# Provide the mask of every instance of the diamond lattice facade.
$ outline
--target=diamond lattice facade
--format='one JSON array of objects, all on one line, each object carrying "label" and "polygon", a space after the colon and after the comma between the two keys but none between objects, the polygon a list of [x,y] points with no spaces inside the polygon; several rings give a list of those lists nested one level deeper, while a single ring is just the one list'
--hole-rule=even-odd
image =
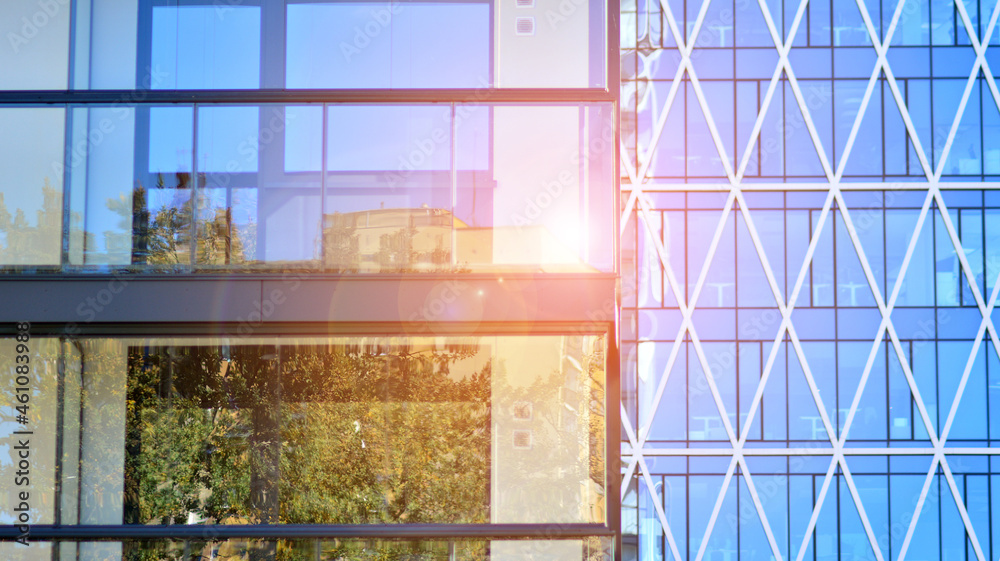
[{"label": "diamond lattice facade", "polygon": [[622,4],[622,423],[624,559],[717,559],[996,559],[1000,554],[1000,341],[994,322],[1000,270],[1000,97],[995,80],[1000,4],[989,1],[635,0]]}]

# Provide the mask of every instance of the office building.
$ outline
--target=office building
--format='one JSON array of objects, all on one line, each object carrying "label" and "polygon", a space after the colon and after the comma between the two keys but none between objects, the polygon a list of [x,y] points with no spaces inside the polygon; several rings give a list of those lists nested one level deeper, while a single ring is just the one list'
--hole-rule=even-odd
[{"label": "office building", "polygon": [[996,83],[997,1],[635,1],[622,4],[622,216],[623,558],[644,560],[997,559],[1000,554],[1000,341],[994,324],[1000,244],[997,188],[1000,177],[1000,98]]},{"label": "office building", "polygon": [[19,0],[0,4],[0,287],[3,328],[0,462],[4,559],[613,559],[619,526],[617,284],[617,12],[589,0],[377,2],[289,0]]}]

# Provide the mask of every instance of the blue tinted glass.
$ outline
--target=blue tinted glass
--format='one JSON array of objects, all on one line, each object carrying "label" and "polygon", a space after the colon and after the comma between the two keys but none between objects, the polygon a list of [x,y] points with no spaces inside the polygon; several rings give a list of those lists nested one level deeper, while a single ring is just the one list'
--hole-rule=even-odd
[{"label": "blue tinted glass", "polygon": [[151,66],[159,72],[159,79],[150,86],[154,89],[240,89],[260,87],[261,19],[261,8],[253,6],[226,6],[224,14],[215,6],[158,6],[153,8]]},{"label": "blue tinted glass", "polygon": [[[288,88],[417,88],[480,87],[490,84],[490,9],[487,3],[430,3],[342,2],[323,4],[291,4],[287,11],[286,84]],[[327,52],[330,56],[314,56],[318,52]]]}]

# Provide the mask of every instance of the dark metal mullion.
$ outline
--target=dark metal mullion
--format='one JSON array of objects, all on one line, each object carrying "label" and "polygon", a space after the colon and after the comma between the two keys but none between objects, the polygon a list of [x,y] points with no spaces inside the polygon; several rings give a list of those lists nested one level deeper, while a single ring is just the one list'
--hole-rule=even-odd
[{"label": "dark metal mullion", "polygon": [[[757,165],[756,176],[761,178],[764,174],[763,169],[763,156],[762,143],[763,145],[762,131],[758,131],[756,142],[757,146]],[[756,105],[758,116],[762,108],[761,91],[761,80],[755,80],[756,86]]]},{"label": "dark metal mullion", "polygon": [[15,105],[34,104],[45,105],[69,103],[119,105],[126,99],[138,104],[177,103],[242,103],[247,104],[328,102],[368,104],[379,103],[481,103],[485,101],[499,103],[516,102],[551,103],[616,102],[618,97],[614,90],[603,88],[451,88],[447,89],[273,89],[239,90],[226,89],[88,90],[73,91],[69,90],[0,91],[0,105]]},{"label": "dark metal mullion", "polygon": [[837,559],[843,559],[842,550],[843,540],[841,512],[841,489],[840,484],[843,471],[842,467],[838,463],[832,475],[835,481],[836,487],[836,534],[838,538],[836,542]]},{"label": "dark metal mullion", "polygon": [[[891,491],[893,459],[889,455],[886,458],[886,498],[887,518],[891,526],[892,516],[892,512]],[[888,551],[890,560],[893,558],[892,551],[892,540],[890,539],[887,544]]]},{"label": "dark metal mullion", "polygon": [[[885,384],[886,392],[885,396],[886,410],[886,447],[888,448],[892,440],[891,401],[890,354],[891,348],[887,340],[888,330],[883,335],[880,343],[883,347],[885,355]],[[888,230],[887,226],[888,212],[885,191],[882,195],[883,202],[881,211],[882,217],[882,269],[883,285],[886,295],[890,295],[892,290],[888,284],[888,252],[887,248]],[[882,140],[884,148],[886,140],[884,129],[885,110],[884,99],[884,87],[880,86],[883,100],[883,135]],[[901,278],[895,282],[902,282]],[[912,426],[912,419],[909,424]]]},{"label": "dark metal mullion", "polygon": [[[765,433],[764,428],[765,424],[764,419],[764,394],[762,394],[760,402],[758,405],[759,409],[760,433],[759,437],[761,441],[765,441]],[[760,378],[763,382],[764,359],[763,355],[764,347],[764,342],[758,342],[759,349],[759,366],[761,374]],[[748,423],[749,421],[749,415],[748,417]],[[773,363],[772,368],[773,370]]]},{"label": "dark metal mullion", "polygon": [[[63,208],[61,242],[60,267],[65,266],[69,260],[71,202],[69,189],[71,176],[70,169],[72,149],[72,116],[73,110],[69,105],[63,109],[64,121],[64,145],[66,149],[64,154],[62,196]],[[76,42],[77,38],[76,28],[79,6],[78,2],[71,2],[69,8],[68,65],[67,72],[67,90],[73,90],[75,86],[75,63],[77,56]]]},{"label": "dark metal mullion", "polygon": [[[910,416],[909,422],[910,430],[910,435],[909,440],[915,440],[916,432],[916,422],[913,420],[919,415],[915,415],[915,397],[907,384],[907,390],[910,394],[909,400]],[[906,358],[912,374],[913,368],[913,340],[907,342],[907,346],[909,350],[908,356]],[[901,370],[903,365],[901,363]]]},{"label": "dark metal mullion", "polygon": [[[985,181],[986,172],[985,167],[986,156],[985,135],[985,129],[983,105],[983,79],[984,73],[981,67],[977,74],[976,79],[979,91],[979,101],[977,109],[979,113],[980,150],[980,180]],[[983,208],[985,208],[985,200],[983,200]],[[984,275],[984,283],[985,281],[985,273]]]},{"label": "dark metal mullion", "polygon": [[[59,351],[57,359],[56,396],[55,440],[53,502],[53,521],[55,525],[62,525],[62,497],[64,420],[65,390],[66,348],[67,342],[60,338]],[[53,558],[56,554],[53,547]]]},{"label": "dark metal mullion", "polygon": [[71,224],[70,219],[72,211],[71,189],[73,140],[73,117],[75,112],[73,107],[67,105],[63,110],[64,125],[63,129],[64,139],[64,145],[62,183],[62,210],[61,223],[62,231],[60,236],[61,248],[59,264],[60,270],[64,270],[65,266],[69,264],[70,254],[70,234]]},{"label": "dark metal mullion", "polygon": [[[534,322],[506,320],[502,322],[463,323],[459,322],[438,322],[439,329],[434,332],[440,336],[499,335],[564,335],[568,334],[610,336],[613,332],[613,325],[609,323],[583,325],[576,321]],[[209,324],[202,322],[147,324],[149,323],[88,323],[86,329],[74,334],[73,342],[78,338],[133,338],[137,336],[147,338],[190,336],[236,336],[238,324],[224,322]],[[365,336],[394,336],[404,332],[407,326],[402,323],[359,323],[355,322],[290,324],[263,325],[254,332],[261,336],[286,337],[330,337],[338,335]],[[52,336],[64,334],[64,323],[54,324],[32,324],[32,330],[40,335]],[[0,334],[8,334],[13,332],[5,329]]]},{"label": "dark metal mullion", "polygon": [[[993,497],[994,490],[993,485],[994,474],[989,469],[986,477],[987,493],[987,497]],[[993,501],[990,501],[988,505],[987,516],[988,528],[994,528],[993,523],[996,514],[998,514],[993,507]],[[1000,544],[990,536],[988,535],[990,542],[990,558],[992,559],[994,555],[1000,551]],[[989,468],[992,461],[992,459],[987,459],[987,465]]]},{"label": "dark metal mullion", "polygon": [[[935,373],[934,379],[935,393],[934,397],[935,403],[939,405],[940,389],[939,377],[940,373],[940,343],[940,334],[937,324],[938,310],[939,312],[937,273],[938,254],[937,249],[937,220],[931,220],[932,231],[931,244],[934,266],[934,290],[933,309],[935,321],[934,347],[935,355],[934,367]],[[940,435],[940,406],[936,405],[934,419],[933,430]],[[938,215],[943,215],[942,209],[938,207],[935,199],[933,206],[936,211],[931,213]],[[912,373],[912,365],[915,359],[911,342],[911,355],[910,360]],[[933,121],[931,129],[933,137]]]},{"label": "dark metal mullion", "polygon": [[[31,525],[31,541],[82,541],[154,539],[198,540],[210,535],[215,539],[303,539],[338,538],[351,539],[364,538],[426,540],[457,539],[524,539],[571,540],[595,536],[613,537],[617,530],[607,525],[582,523],[572,524],[544,523],[540,524],[386,524],[364,525],[308,525],[304,524],[212,525]],[[16,525],[0,525],[0,540],[11,540],[21,535]]]},{"label": "dark metal mullion", "polygon": [[[906,128],[904,123],[903,133],[904,139],[904,165],[903,176],[910,176],[910,145],[913,144],[913,139],[910,138],[909,132]],[[898,81],[903,81],[902,95],[904,99],[904,104],[908,109],[909,105],[909,81],[905,78]],[[886,84],[882,84],[883,94],[883,101],[885,96],[884,89]],[[881,73],[884,77],[884,72]],[[897,106],[897,111],[899,110]]]},{"label": "dark metal mullion", "polygon": [[[661,508],[663,508],[665,513],[667,512],[667,487],[666,475],[659,475],[661,494],[661,498],[659,499],[661,503]],[[666,539],[666,532],[661,529],[659,533],[660,549],[665,559],[668,555],[668,545]]]},{"label": "dark metal mullion", "polygon": [[[887,175],[887,163],[886,154],[887,150],[886,133],[886,117],[885,90],[883,78],[885,73],[880,69],[877,81],[879,88],[881,127],[881,139],[882,151],[881,155],[882,165],[882,182],[885,183]],[[883,248],[885,242],[883,238]],[[883,203],[883,211],[885,206]]]},{"label": "dark metal mullion", "polygon": [[840,416],[839,399],[840,395],[839,346],[840,341],[839,324],[839,287],[838,283],[839,277],[837,263],[838,254],[837,249],[837,216],[844,211],[834,200],[835,207],[830,211],[832,237],[832,250],[833,260],[832,267],[833,277],[831,289],[833,300],[833,308],[834,338],[832,342],[834,350],[834,414],[833,437],[840,439]]},{"label": "dark metal mullion", "polygon": [[321,121],[321,151],[320,174],[320,248],[319,263],[320,269],[325,271],[327,266],[326,259],[326,238],[323,231],[323,225],[327,210],[327,186],[328,148],[329,124],[328,104],[322,104]]},{"label": "dark metal mullion", "polygon": [[83,501],[79,499],[84,496],[83,492],[84,458],[83,452],[84,432],[84,416],[87,399],[86,392],[84,391],[85,379],[85,367],[83,346],[76,340],[70,340],[77,349],[79,356],[79,391],[77,435],[77,445],[79,449],[77,452],[77,489],[76,512],[75,523],[79,525],[82,517]]},{"label": "dark metal mullion", "polygon": [[198,154],[199,144],[198,140],[199,132],[199,116],[200,108],[198,104],[195,104],[192,109],[192,145],[190,193],[191,216],[189,257],[190,261],[189,266],[192,270],[196,268],[198,264],[197,254],[198,238],[199,205],[198,200],[200,189],[199,185],[200,181],[198,170]]},{"label": "dark metal mullion", "polygon": [[[817,524],[813,526],[812,537],[812,560],[817,561],[818,522],[819,522],[817,517]],[[811,478],[812,486],[812,500],[813,510],[815,510],[817,501],[816,485],[817,475],[813,474]],[[831,478],[835,477],[835,469],[833,474],[831,474]]]},{"label": "dark metal mullion", "polygon": [[[622,483],[621,472],[621,420],[617,412],[621,407],[621,365],[620,342],[612,337],[605,337],[606,358],[604,382],[605,393],[605,481],[606,495],[610,500],[605,501],[606,519],[609,527],[614,530],[614,556],[616,561],[621,561],[622,540],[621,531],[621,488]],[[620,324],[620,301],[617,309],[615,321]]]}]

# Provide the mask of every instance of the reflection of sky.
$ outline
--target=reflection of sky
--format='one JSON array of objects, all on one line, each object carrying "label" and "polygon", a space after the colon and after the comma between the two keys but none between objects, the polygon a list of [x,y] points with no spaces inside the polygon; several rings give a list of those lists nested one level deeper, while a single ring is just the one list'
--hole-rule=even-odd
[{"label": "reflection of sky", "polygon": [[154,107],[149,110],[150,125],[149,136],[149,173],[191,172],[191,153],[193,149],[193,109],[189,107]]},{"label": "reflection of sky", "polygon": [[37,211],[41,210],[43,201],[42,188],[47,178],[50,186],[61,192],[62,173],[59,169],[63,161],[64,110],[49,108],[19,108],[15,109],[0,109],[0,163],[0,191],[3,195],[5,205],[13,220],[18,209],[23,210],[29,226],[37,226]]},{"label": "reflection of sky", "polygon": [[392,13],[388,2],[341,2],[334,4],[291,4],[287,10],[287,52],[286,83],[288,88],[374,88],[479,87],[481,79],[489,79],[489,3],[394,3]]},{"label": "reflection of sky", "polygon": [[[258,168],[258,146],[262,139],[259,124],[260,109],[251,105],[250,107],[200,107],[198,117],[198,171],[207,173],[218,172],[256,172]],[[278,132],[272,131],[266,138],[273,138]]]},{"label": "reflection of sky", "polygon": [[260,86],[260,49],[261,7],[226,5],[224,18],[218,6],[166,6],[153,8],[152,68],[167,74],[163,81],[153,85],[155,89],[242,88],[256,88]]},{"label": "reflection of sky", "polygon": [[448,170],[451,166],[451,133],[450,108],[446,106],[344,106],[329,106],[328,170],[333,171],[362,170],[400,170],[405,163],[418,170]]}]

